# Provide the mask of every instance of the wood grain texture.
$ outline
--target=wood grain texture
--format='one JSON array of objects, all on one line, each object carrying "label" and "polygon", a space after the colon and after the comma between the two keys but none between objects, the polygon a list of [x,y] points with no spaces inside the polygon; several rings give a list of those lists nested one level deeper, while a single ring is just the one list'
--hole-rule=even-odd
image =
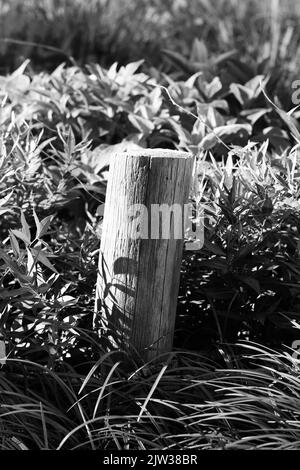
[{"label": "wood grain texture", "polygon": [[[171,212],[170,219],[164,218],[165,224],[170,225],[171,238],[162,239],[163,232],[155,239],[137,237],[136,227],[141,231],[137,232],[143,237],[156,233],[154,219],[150,216],[155,204],[167,204],[167,208],[177,203],[183,209],[188,199],[193,163],[193,157],[188,153],[162,149],[141,149],[130,153],[116,154],[111,159],[100,248],[95,308],[94,325],[102,339],[107,338],[110,344],[117,348],[134,350],[145,360],[151,359],[161,353],[168,352],[172,348],[183,245],[183,235],[176,239],[173,230],[176,221],[175,215]],[[136,204],[142,205],[140,211],[130,210]],[[143,225],[142,213],[145,217]]]}]

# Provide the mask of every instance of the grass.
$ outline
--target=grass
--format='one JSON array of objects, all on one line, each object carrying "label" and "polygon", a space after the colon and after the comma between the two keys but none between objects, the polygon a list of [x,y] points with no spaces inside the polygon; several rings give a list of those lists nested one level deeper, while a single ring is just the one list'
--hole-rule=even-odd
[{"label": "grass", "polygon": [[[87,3],[67,0],[41,0],[37,9],[35,1],[2,0],[0,4],[0,55],[7,68],[14,69],[29,56],[38,68],[48,67],[53,68],[63,60],[77,60],[81,64],[96,61],[106,66],[110,65],[115,61],[125,64],[146,57],[150,64],[159,67],[162,63],[165,70],[171,71],[163,57],[163,49],[169,49],[189,57],[195,37],[200,41],[202,52],[206,46],[210,55],[235,49],[249,61],[255,62],[267,59],[268,66],[277,66],[282,63],[289,68],[293,64],[293,74],[297,70],[298,32],[297,25],[300,13],[297,3],[292,0],[274,0],[267,4],[254,0],[245,0],[242,5],[235,0],[215,0],[211,2],[194,0],[182,0],[178,2],[167,1],[162,4],[158,1],[132,0],[123,1],[91,0]],[[130,47],[126,46],[130,37]]]},{"label": "grass", "polygon": [[[267,449],[278,450],[299,449],[299,404],[300,396],[299,361],[287,353],[280,353],[248,342],[232,347],[219,347],[219,363],[197,353],[187,352],[175,352],[124,375],[120,362],[115,362],[114,353],[104,354],[91,368],[87,376],[64,364],[54,371],[28,361],[8,360],[6,373],[1,375],[1,423],[2,449],[105,449],[109,450],[140,449],[154,450],[189,449],[232,449],[236,450]],[[220,367],[221,356],[224,366]]]}]

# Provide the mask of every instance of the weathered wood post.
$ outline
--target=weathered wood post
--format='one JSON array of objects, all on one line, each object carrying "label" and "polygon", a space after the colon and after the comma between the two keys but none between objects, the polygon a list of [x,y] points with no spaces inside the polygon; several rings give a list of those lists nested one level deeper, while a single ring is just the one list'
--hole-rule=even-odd
[{"label": "weathered wood post", "polygon": [[106,337],[114,347],[136,351],[145,361],[171,350],[173,338],[184,234],[184,212],[188,199],[194,157],[189,153],[163,149],[140,149],[128,153],[116,154],[111,158],[101,238],[95,308],[94,325],[103,339]]}]

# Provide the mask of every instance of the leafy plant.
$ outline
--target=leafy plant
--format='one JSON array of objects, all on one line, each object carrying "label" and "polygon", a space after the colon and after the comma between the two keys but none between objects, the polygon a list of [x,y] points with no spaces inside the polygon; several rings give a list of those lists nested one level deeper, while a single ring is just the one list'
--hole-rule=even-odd
[{"label": "leafy plant", "polygon": [[[295,352],[286,349],[299,337],[300,268],[299,159],[299,111],[291,105],[291,81],[298,69],[296,65],[299,9],[286,1],[271,1],[271,14],[256,0],[238,4],[234,1],[127,2],[96,0],[88,4],[57,0],[41,1],[38,9],[31,1],[2,2],[0,55],[7,60],[0,83],[0,449],[286,449],[298,448],[299,370]],[[190,196],[196,211],[204,215],[204,246],[196,252],[184,252],[175,339],[175,351],[150,363],[135,363],[126,351],[106,351],[112,346],[99,340],[92,326],[99,244],[110,156],[114,153],[156,147],[191,151],[197,158]],[[18,57],[19,50],[32,61]],[[124,38],[132,37],[130,49]],[[102,66],[93,62],[100,57]]]}]

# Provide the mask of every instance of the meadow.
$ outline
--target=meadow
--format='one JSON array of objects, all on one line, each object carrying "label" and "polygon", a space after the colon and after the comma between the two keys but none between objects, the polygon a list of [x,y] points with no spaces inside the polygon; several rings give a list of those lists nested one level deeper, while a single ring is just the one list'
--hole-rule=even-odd
[{"label": "meadow", "polygon": [[[0,0],[0,362],[0,449],[170,450],[175,449],[300,449],[299,412],[300,408],[299,333],[300,281],[300,131],[296,81],[300,79],[299,30],[300,8],[296,1],[220,0],[128,1]],[[128,361],[128,351],[110,351],[100,342],[92,324],[102,218],[99,208],[104,201],[111,153],[138,148],[172,148],[196,154],[196,164],[190,199],[206,209],[205,244],[198,252],[184,251],[173,352],[148,363],[133,360],[130,372],[123,365],[122,356]]]}]

